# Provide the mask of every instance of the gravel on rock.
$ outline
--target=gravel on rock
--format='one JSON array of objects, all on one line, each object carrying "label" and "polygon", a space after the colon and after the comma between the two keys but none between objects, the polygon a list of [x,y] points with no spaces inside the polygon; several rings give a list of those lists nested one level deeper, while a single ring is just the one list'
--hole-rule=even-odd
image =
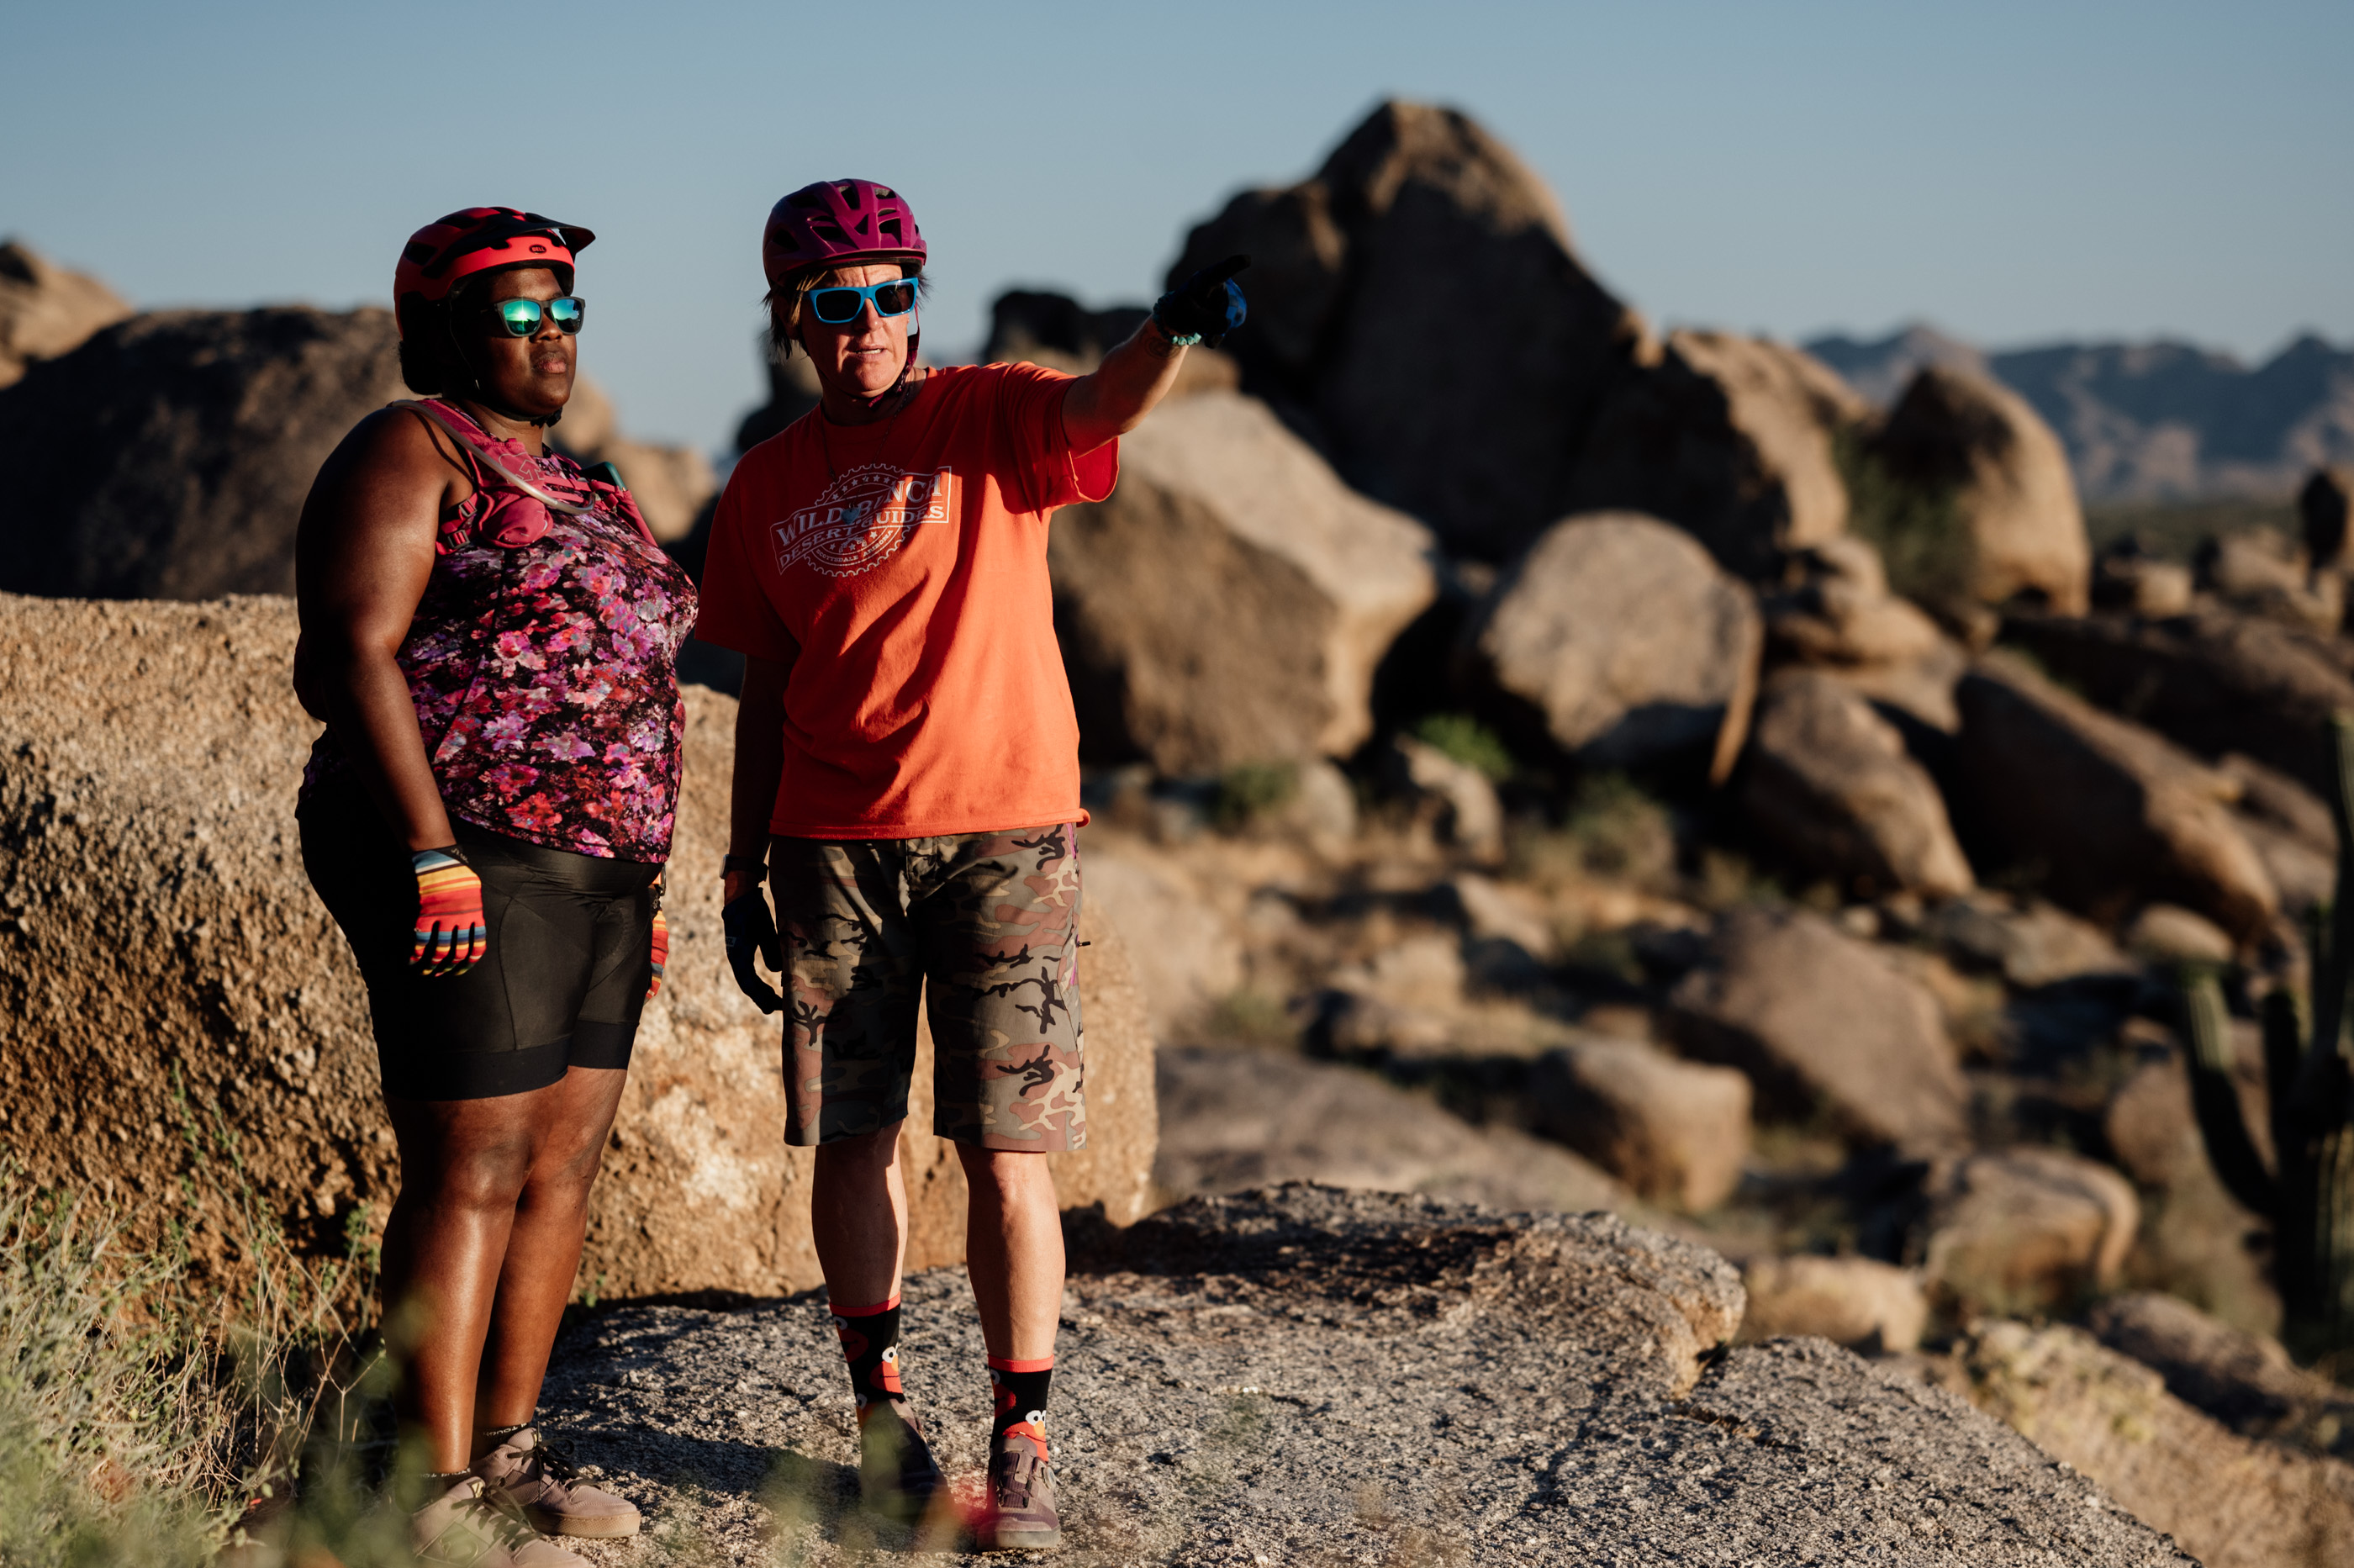
[{"label": "gravel on rock", "polygon": [[[1069,1563],[1244,1563],[2190,1564],[2171,1542],[2124,1514],[2099,1489],[1963,1402],[1813,1339],[1723,1350],[1744,1307],[1736,1275],[1707,1250],[1601,1215],[1535,1216],[1301,1184],[1188,1202],[1119,1233],[1076,1217],[1051,1417]],[[813,1293],[734,1312],[644,1304],[590,1317],[560,1345],[543,1417],[590,1475],[648,1509],[648,1533],[630,1542],[581,1543],[599,1564],[686,1561],[828,1564],[946,1545],[870,1521],[857,1508],[853,1408],[822,1298]],[[909,1278],[905,1365],[947,1470],[970,1497],[983,1461],[987,1401],[980,1333],[962,1279],[944,1269]]]}]

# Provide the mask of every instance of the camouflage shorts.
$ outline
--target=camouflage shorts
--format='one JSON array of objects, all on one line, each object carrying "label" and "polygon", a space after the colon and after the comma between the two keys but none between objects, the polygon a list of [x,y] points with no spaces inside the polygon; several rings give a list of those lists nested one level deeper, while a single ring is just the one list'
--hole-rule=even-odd
[{"label": "camouflage shorts", "polygon": [[1074,826],[1061,826],[892,841],[771,840],[770,885],[786,952],[790,1010],[784,1054],[790,1145],[815,1145],[879,1130],[906,1117],[916,1049],[918,999],[926,992],[934,1045],[934,1131],[944,1138],[992,1150],[1057,1151],[1085,1147],[1082,1042],[1076,969],[1080,883]]}]

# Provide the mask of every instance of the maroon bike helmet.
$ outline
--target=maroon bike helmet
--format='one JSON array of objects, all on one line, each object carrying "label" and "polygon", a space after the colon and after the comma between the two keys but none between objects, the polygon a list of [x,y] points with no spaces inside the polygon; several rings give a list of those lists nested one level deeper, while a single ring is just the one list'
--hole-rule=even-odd
[{"label": "maroon bike helmet", "polygon": [[888,262],[923,266],[928,249],[907,203],[894,189],[865,179],[842,179],[812,183],[782,197],[770,211],[763,235],[762,260],[769,287],[781,291],[791,278],[812,268]]}]

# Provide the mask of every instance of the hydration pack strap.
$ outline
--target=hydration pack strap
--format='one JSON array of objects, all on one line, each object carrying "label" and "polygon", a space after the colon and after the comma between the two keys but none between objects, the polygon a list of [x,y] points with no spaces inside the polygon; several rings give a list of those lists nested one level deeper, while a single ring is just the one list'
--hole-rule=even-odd
[{"label": "hydration pack strap", "polygon": [[429,418],[448,430],[470,451],[471,455],[512,487],[550,509],[568,514],[582,514],[593,510],[592,505],[564,500],[539,485],[507,468],[493,452],[474,440],[479,432],[433,403],[420,400],[403,400],[391,406],[413,410]]}]

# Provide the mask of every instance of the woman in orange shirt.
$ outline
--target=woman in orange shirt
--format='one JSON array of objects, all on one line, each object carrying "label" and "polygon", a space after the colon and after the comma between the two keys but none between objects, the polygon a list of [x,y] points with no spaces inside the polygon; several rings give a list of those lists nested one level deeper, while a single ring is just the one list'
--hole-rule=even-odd
[{"label": "woman in orange shirt", "polygon": [[[1085,1144],[1076,928],[1079,904],[1077,727],[1054,627],[1045,538],[1055,508],[1108,495],[1117,477],[1117,437],[1137,426],[1173,384],[1185,349],[1241,323],[1240,257],[1194,276],[1090,375],[1074,377],[1024,365],[930,369],[916,357],[926,246],[904,197],[875,182],[841,179],[794,191],[771,210],[762,245],[776,349],[809,353],[824,391],[822,405],[740,460],[715,514],[697,636],[748,656],[738,720],[725,895],[729,953],[738,981],[767,1011],[788,1005],[785,1069],[791,1144],[817,1146],[811,1227],[860,1411],[863,1486],[876,1507],[918,1513],[941,1483],[900,1379],[896,1346],[907,1204],[896,1160],[925,982],[936,1054],[934,1132],[955,1141],[971,1193],[967,1253],[996,1399],[982,1545],[1019,1550],[1060,1542],[1043,1425],[1064,1275],[1059,1214],[1044,1154]],[[755,951],[786,977],[783,998],[758,975]]]}]

